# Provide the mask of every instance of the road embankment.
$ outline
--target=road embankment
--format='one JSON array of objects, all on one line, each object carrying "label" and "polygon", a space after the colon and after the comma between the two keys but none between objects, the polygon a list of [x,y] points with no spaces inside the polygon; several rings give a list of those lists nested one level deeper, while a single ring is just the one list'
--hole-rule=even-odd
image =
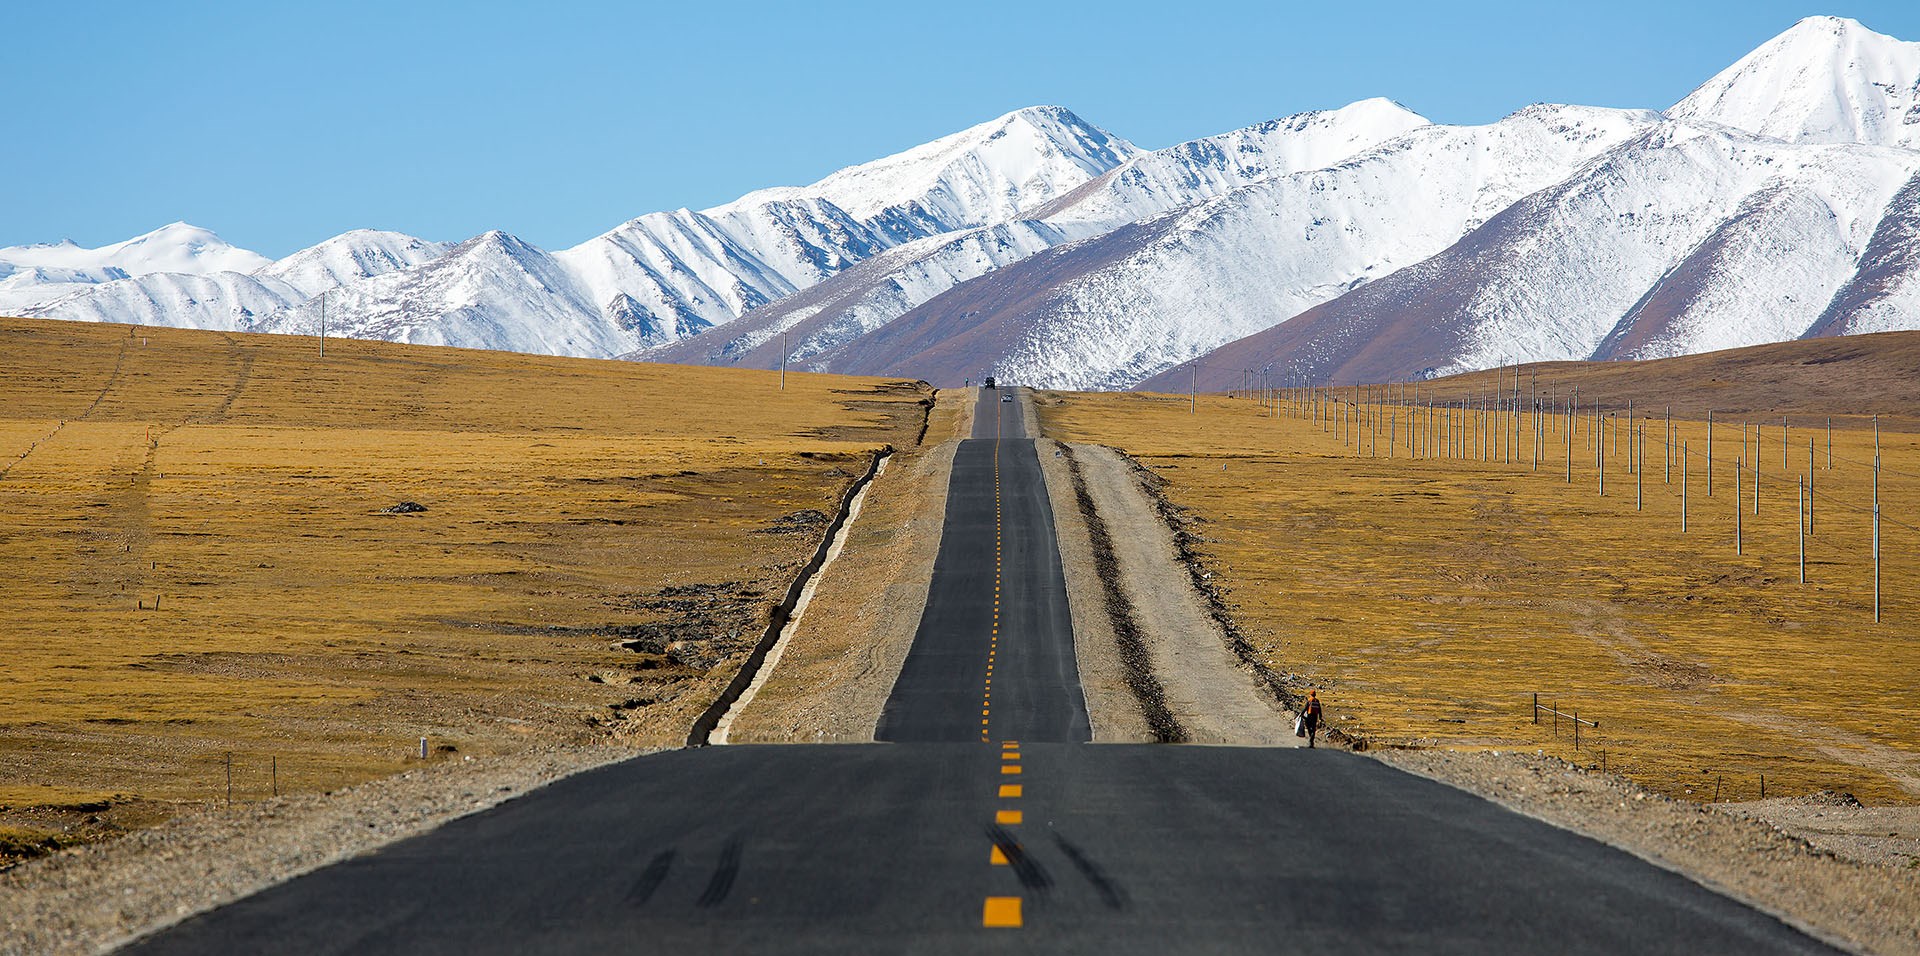
[{"label": "road embankment", "polygon": [[733,717],[728,742],[868,742],[913,641],[927,599],[931,569],[940,544],[948,484],[959,442],[971,433],[976,389],[948,389],[938,392],[920,445],[895,451],[885,474],[870,484],[860,517],[846,529],[842,554],[820,573],[804,617],[796,625],[777,667],[769,673],[751,705]]}]

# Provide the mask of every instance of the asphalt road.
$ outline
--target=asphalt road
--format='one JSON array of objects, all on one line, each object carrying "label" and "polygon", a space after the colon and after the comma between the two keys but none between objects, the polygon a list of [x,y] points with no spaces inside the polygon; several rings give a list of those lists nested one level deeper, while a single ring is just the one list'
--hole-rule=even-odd
[{"label": "asphalt road", "polygon": [[[136,947],[137,952],[518,953],[864,952],[1783,953],[1830,951],[1778,921],[1625,854],[1359,756],[1333,750],[1084,744],[1086,727],[1043,487],[1010,405],[996,402],[979,420],[1003,432],[962,443],[928,614],[880,728],[895,743],[864,746],[723,746],[653,755],[576,776],[511,802],[195,918]],[[1002,537],[1000,635],[991,634],[992,574],[980,570],[990,526]],[[996,661],[990,698],[984,657]]]},{"label": "asphalt road", "polygon": [[1009,739],[1031,742],[1086,742],[1091,730],[1078,677],[1067,599],[1049,499],[1033,442],[1025,434],[1020,402],[1003,402],[994,390],[982,390],[972,438],[962,441],[956,453],[940,545],[932,575],[927,605],[912,647],[875,733],[878,740],[893,742],[956,742]]}]

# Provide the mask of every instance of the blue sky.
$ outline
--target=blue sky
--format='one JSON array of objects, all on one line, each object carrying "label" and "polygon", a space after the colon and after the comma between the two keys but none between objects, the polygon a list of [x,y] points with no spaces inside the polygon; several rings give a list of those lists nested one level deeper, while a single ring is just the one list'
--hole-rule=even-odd
[{"label": "blue sky", "polygon": [[1197,3],[777,3],[149,3],[9,3],[0,81],[9,92],[0,165],[0,245],[70,238],[90,246],[118,240],[178,219],[213,229],[229,241],[278,257],[352,227],[377,227],[454,240],[499,227],[550,249],[574,244],[644,211],[716,204],[763,185],[798,184],[1031,104],[1055,103],[1145,147],[1158,147],[1299,111],[1387,95],[1439,122],[1483,123],[1536,101],[1661,108],[1804,15],[1837,13],[1901,38],[1920,40],[1920,2],[1862,2],[1823,8],[1761,0],[1702,3]]}]

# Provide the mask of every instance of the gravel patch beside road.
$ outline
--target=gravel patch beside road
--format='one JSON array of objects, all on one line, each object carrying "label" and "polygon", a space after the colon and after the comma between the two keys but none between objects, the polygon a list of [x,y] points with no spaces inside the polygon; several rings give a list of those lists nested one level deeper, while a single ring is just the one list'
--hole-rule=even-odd
[{"label": "gravel patch beside road", "polygon": [[330,793],[293,795],[255,803],[182,814],[160,825],[114,841],[75,848],[0,873],[0,954],[72,954],[105,952],[193,916],[331,864],[369,852],[526,793],[566,776],[653,751],[609,746],[551,748],[513,755],[448,760]]},{"label": "gravel patch beside road", "polygon": [[[1167,707],[1190,743],[1293,746],[1300,744],[1291,732],[1291,715],[1232,650],[1227,636],[1210,614],[1178,552],[1171,531],[1142,482],[1143,473],[1121,452],[1103,446],[1074,444],[1069,452],[1078,462],[1092,502],[1109,529],[1122,590],[1131,602],[1136,624]],[[1058,490],[1049,476],[1056,516],[1077,511],[1071,486]],[[1070,574],[1070,593],[1092,597],[1102,594],[1099,579],[1083,585]],[[1065,468],[1043,451],[1043,466]],[[1106,627],[1107,644],[1112,644],[1112,628]]]},{"label": "gravel patch beside road", "polygon": [[1057,542],[1065,581],[1077,662],[1094,742],[1151,743],[1157,738],[1127,680],[1128,669],[1103,598],[1104,588],[1086,519],[1077,506],[1073,480],[1060,443],[1039,438],[1036,449],[1053,506]]},{"label": "gravel patch beside road", "polygon": [[[1747,805],[1700,805],[1653,794],[1620,777],[1581,770],[1557,758],[1497,751],[1477,752],[1381,750],[1372,755],[1399,768],[1478,794],[1516,811],[1612,845],[1777,916],[1803,930],[1843,947],[1869,953],[1920,954],[1920,870],[1841,856],[1779,826],[1758,818]],[[1817,801],[1802,800],[1790,802],[1813,813]]]}]

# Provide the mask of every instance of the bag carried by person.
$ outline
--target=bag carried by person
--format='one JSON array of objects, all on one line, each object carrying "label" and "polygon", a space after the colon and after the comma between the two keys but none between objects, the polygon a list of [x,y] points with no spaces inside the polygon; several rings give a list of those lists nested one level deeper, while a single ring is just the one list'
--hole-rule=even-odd
[{"label": "bag carried by person", "polygon": [[1296,737],[1305,737],[1306,735],[1304,720],[1304,715],[1296,716],[1296,719],[1293,730]]}]

